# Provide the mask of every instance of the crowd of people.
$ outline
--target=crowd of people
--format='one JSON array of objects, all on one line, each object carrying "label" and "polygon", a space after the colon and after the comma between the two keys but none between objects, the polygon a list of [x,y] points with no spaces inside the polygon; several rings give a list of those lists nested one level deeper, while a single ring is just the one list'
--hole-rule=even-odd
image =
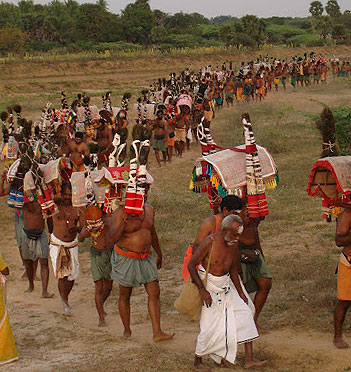
[{"label": "crowd of people", "polygon": [[[105,203],[97,203],[92,186],[92,171],[107,168],[126,169],[129,122],[128,103],[130,96],[124,95],[121,109],[116,111],[112,106],[109,93],[103,96],[103,108],[94,112],[87,97],[81,95],[69,106],[63,92],[61,110],[54,110],[47,105],[40,120],[34,123],[21,117],[21,108],[15,107],[1,114],[4,141],[2,151],[5,168],[0,184],[0,196],[9,196],[9,206],[14,207],[16,238],[28,281],[28,294],[34,290],[37,263],[39,262],[42,299],[52,299],[55,295],[48,292],[49,270],[49,256],[53,272],[58,281],[58,291],[64,314],[69,317],[72,311],[69,299],[75,281],[79,275],[79,242],[91,239],[90,260],[92,277],[95,284],[95,300],[100,326],[106,326],[104,304],[109,297],[115,281],[119,286],[118,310],[124,327],[124,337],[131,337],[130,316],[130,300],[133,288],[143,285],[148,295],[148,307],[155,341],[171,340],[175,333],[165,333],[161,327],[160,289],[157,272],[162,266],[162,253],[155,225],[155,211],[147,201],[147,194],[150,184],[146,179],[146,168],[150,145],[154,149],[157,165],[172,161],[173,147],[177,156],[181,157],[193,138],[201,143],[203,156],[216,150],[210,132],[211,121],[224,102],[229,106],[237,102],[261,101],[274,86],[277,91],[281,83],[285,90],[288,78],[294,88],[299,84],[303,86],[326,81],[329,68],[326,58],[306,54],[288,61],[260,56],[256,61],[244,64],[235,72],[231,62],[213,71],[210,65],[205,67],[198,74],[187,69],[178,75],[171,73],[169,80],[160,79],[144,92],[135,105],[137,119],[133,127],[128,182],[107,188]],[[200,292],[203,303],[194,364],[195,370],[208,370],[202,362],[202,356],[210,355],[216,365],[235,363],[238,344],[245,343],[245,368],[255,368],[268,363],[254,359],[252,341],[266,331],[257,321],[271,289],[272,280],[260,242],[258,228],[262,219],[248,218],[245,198],[228,195],[213,202],[214,214],[203,221],[184,261],[183,274],[185,282],[190,275]],[[85,181],[86,202],[85,207],[73,205],[72,196],[73,173],[81,173]],[[58,160],[59,176],[54,183],[45,181],[40,165]],[[13,348],[13,355],[0,355],[0,363],[17,359],[17,351]],[[149,105],[153,106],[153,119],[147,118]],[[1,274],[7,275],[6,266],[0,261]],[[33,186],[28,186],[28,172],[33,176]],[[208,272],[207,286],[202,281],[206,268]],[[111,199],[119,201],[112,209]],[[250,300],[249,293],[255,293],[254,301]],[[17,112],[17,126],[13,114]],[[208,268],[210,253],[213,258]],[[18,158],[17,168],[12,168]]]}]

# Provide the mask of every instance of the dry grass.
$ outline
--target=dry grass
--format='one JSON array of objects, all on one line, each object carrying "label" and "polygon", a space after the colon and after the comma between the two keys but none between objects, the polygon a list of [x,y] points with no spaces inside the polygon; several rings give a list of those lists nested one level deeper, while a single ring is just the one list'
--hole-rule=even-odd
[{"label": "dry grass", "polygon": [[[247,110],[250,114],[257,142],[271,151],[279,169],[280,183],[277,189],[268,193],[270,214],[260,229],[262,244],[273,278],[273,288],[262,314],[262,323],[274,330],[270,335],[262,337],[256,346],[259,357],[268,359],[270,365],[265,371],[346,371],[351,364],[351,359],[331,350],[332,313],[335,302],[336,279],[334,272],[339,251],[334,244],[334,223],[328,224],[321,219],[321,200],[308,197],[306,191],[308,175],[313,164],[321,152],[321,137],[309,118],[321,111],[320,101],[330,105],[349,104],[351,97],[351,86],[347,83],[331,80],[326,87],[314,87],[270,94],[267,100],[261,103],[237,106],[219,112],[212,126],[212,134],[218,144],[230,147],[243,143],[240,115]],[[7,371],[169,371],[189,371],[197,330],[196,326],[176,313],[172,305],[181,288],[180,270],[184,253],[203,218],[210,214],[206,195],[193,194],[188,188],[194,160],[200,155],[200,147],[193,144],[183,159],[175,158],[173,164],[159,169],[151,153],[149,170],[156,179],[149,200],[156,210],[156,224],[164,254],[164,267],[160,274],[162,294],[163,321],[166,329],[172,329],[178,333],[174,341],[163,345],[151,345],[151,330],[146,309],[146,295],[142,289],[135,290],[132,300],[132,320],[134,335],[133,341],[124,341],[119,337],[121,326],[116,312],[118,291],[115,287],[107,306],[109,327],[103,330],[96,328],[97,317],[95,312],[93,296],[94,291],[89,268],[89,254],[85,246],[81,251],[82,274],[71,296],[75,315],[71,320],[62,317],[58,297],[51,301],[40,300],[38,288],[32,296],[22,296],[26,284],[18,280],[21,274],[19,258],[13,237],[12,211],[6,207],[6,200],[0,200],[0,221],[3,231],[0,237],[1,250],[12,271],[9,286],[11,320],[22,361],[9,367]],[[144,59],[145,71],[140,61],[132,61],[127,68],[111,71],[126,62],[111,63],[110,70],[106,70],[105,60],[90,70],[91,62],[86,62],[86,70],[77,72],[75,65],[65,71],[65,77],[57,75],[58,66],[42,65],[35,74],[32,65],[13,65],[5,67],[23,72],[12,79],[7,79],[0,89],[0,110],[9,103],[20,102],[29,118],[36,118],[48,98],[58,105],[60,89],[65,89],[71,98],[77,92],[90,89],[93,93],[93,102],[100,103],[100,92],[110,89],[119,94],[127,89],[137,93],[144,84],[177,68],[185,68],[187,60],[179,61],[165,56],[160,69],[156,68],[155,61]],[[206,62],[214,65],[223,57],[206,57]],[[50,290],[57,294],[55,278],[50,278]],[[346,336],[351,328],[348,316],[345,324]],[[339,54],[351,55],[351,51],[343,49]],[[240,348],[240,362],[244,354]],[[204,58],[195,64],[203,63]],[[293,51],[285,50],[287,55]]]}]

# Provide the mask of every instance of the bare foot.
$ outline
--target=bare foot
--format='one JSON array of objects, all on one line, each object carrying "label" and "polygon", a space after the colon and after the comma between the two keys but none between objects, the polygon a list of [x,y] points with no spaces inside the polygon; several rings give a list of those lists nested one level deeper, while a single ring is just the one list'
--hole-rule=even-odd
[{"label": "bare foot", "polygon": [[25,293],[29,293],[33,292],[34,288],[34,286],[29,286],[29,287],[25,292]]},{"label": "bare foot", "polygon": [[62,304],[63,306],[64,314],[65,316],[69,316],[69,318],[72,314],[71,313],[71,309],[69,305],[64,301],[61,299]]},{"label": "bare foot", "polygon": [[98,326],[101,327],[106,327],[106,323],[104,319],[99,319],[99,323]]},{"label": "bare foot", "polygon": [[266,365],[267,365],[268,361],[267,360],[261,361],[257,359],[253,359],[252,361],[248,362],[245,363],[244,368],[246,369],[250,369],[262,367]]},{"label": "bare foot", "polygon": [[335,346],[339,349],[345,349],[349,348],[349,345],[341,338],[343,337],[339,337],[335,338],[334,336],[333,342]]},{"label": "bare foot", "polygon": [[153,341],[156,342],[168,340],[173,338],[175,334],[176,333],[169,334],[162,332],[161,333],[153,336]]},{"label": "bare foot", "polygon": [[129,339],[130,337],[131,339],[131,331],[129,330],[130,331],[125,330],[123,334],[123,338]]},{"label": "bare foot", "polygon": [[207,372],[212,372],[210,371],[212,370],[207,367],[202,363],[197,363],[199,364],[194,364],[193,369],[194,371]]},{"label": "bare foot", "polygon": [[51,293],[47,292],[42,294],[42,298],[47,299],[53,298],[54,296],[54,294],[49,294]]},{"label": "bare foot", "polygon": [[231,368],[235,367],[235,364],[233,364],[225,360],[222,360],[221,364],[219,364],[215,362],[214,361],[214,366],[217,368]]},{"label": "bare foot", "polygon": [[260,326],[256,321],[256,326],[257,330],[260,335],[264,334],[268,334],[269,332],[269,330]]}]

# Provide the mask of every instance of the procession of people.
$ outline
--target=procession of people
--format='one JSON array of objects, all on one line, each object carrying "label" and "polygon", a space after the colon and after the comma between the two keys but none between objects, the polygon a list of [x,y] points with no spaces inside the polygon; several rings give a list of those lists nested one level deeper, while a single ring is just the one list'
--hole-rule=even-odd
[{"label": "procession of people", "polygon": [[[91,105],[87,96],[79,95],[69,106],[65,92],[61,93],[61,109],[53,109],[49,103],[44,108],[40,119],[35,122],[25,119],[20,106],[12,107],[0,115],[3,133],[1,153],[5,168],[0,181],[0,196],[8,196],[8,206],[13,209],[17,243],[28,283],[27,294],[34,291],[37,266],[40,273],[42,301],[60,301],[65,316],[70,317],[74,314],[69,297],[80,273],[79,243],[89,239],[91,275],[95,286],[95,301],[99,327],[107,327],[104,304],[110,296],[113,286],[118,284],[118,312],[123,325],[123,337],[132,338],[130,300],[134,288],[144,286],[148,299],[147,307],[151,322],[153,342],[172,340],[176,333],[164,331],[161,322],[160,284],[158,271],[162,268],[163,256],[155,222],[156,211],[146,200],[153,180],[147,169],[150,150],[154,150],[157,165],[161,167],[174,161],[173,155],[181,158],[193,142],[201,144],[202,162],[209,155],[226,150],[215,143],[211,135],[211,122],[223,105],[260,102],[272,91],[286,90],[288,79],[294,88],[326,83],[329,69],[338,66],[337,76],[347,76],[349,64],[306,53],[287,60],[259,56],[256,60],[241,64],[237,70],[230,61],[215,69],[208,65],[198,72],[187,69],[178,74],[170,74],[169,79],[161,78],[144,91],[133,106],[135,123],[131,124],[133,115],[129,107],[130,94],[124,94],[120,108],[113,107],[109,91],[102,98],[102,107]],[[254,358],[253,341],[267,332],[259,318],[272,286],[272,278],[259,238],[259,226],[268,214],[265,191],[273,183],[276,188],[277,170],[265,175],[260,166],[260,148],[255,142],[249,115],[245,113],[242,118],[245,147],[230,150],[246,160],[246,180],[244,185],[228,187],[216,169],[196,163],[192,180],[196,189],[197,178],[201,178],[200,192],[207,192],[213,215],[205,216],[185,254],[182,274],[186,286],[188,281],[196,286],[201,299],[200,331],[195,349],[194,370],[208,371],[201,358],[208,354],[217,366],[236,364],[238,344],[245,344],[245,369],[264,367],[268,361]],[[18,359],[5,307],[0,292],[0,326],[6,324],[5,332],[0,329],[0,341],[7,339],[5,351],[0,346],[0,365]],[[342,323],[351,300],[348,293],[341,297],[335,315],[335,344],[339,349],[347,346],[341,335]],[[346,258],[350,265],[349,211],[344,214],[337,227],[337,246],[345,246]],[[50,270],[57,280],[58,293],[48,293]],[[0,280],[10,273],[0,256]]]}]

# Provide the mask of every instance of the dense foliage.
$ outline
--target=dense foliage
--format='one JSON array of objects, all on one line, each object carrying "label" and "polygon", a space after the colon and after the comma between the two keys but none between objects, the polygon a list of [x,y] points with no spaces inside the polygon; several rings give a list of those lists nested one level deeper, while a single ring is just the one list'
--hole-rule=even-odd
[{"label": "dense foliage", "polygon": [[247,15],[239,19],[231,16],[222,15],[209,19],[198,13],[187,14],[182,12],[170,15],[158,10],[152,10],[148,0],[136,0],[125,7],[119,15],[109,11],[106,0],[99,0],[94,3],[79,4],[76,0],[53,0],[47,5],[35,4],[33,0],[20,0],[18,5],[1,1],[0,6],[0,54],[32,51],[44,51],[62,49],[69,51],[113,49],[136,48],[152,46],[162,49],[181,47],[229,45],[240,47],[258,47],[266,43],[293,46],[316,46],[337,43],[351,44],[351,13],[348,9],[342,13],[336,0],[329,0],[324,9],[321,1],[312,1],[309,8],[312,17],[304,18],[280,17],[260,18],[253,15]]}]

